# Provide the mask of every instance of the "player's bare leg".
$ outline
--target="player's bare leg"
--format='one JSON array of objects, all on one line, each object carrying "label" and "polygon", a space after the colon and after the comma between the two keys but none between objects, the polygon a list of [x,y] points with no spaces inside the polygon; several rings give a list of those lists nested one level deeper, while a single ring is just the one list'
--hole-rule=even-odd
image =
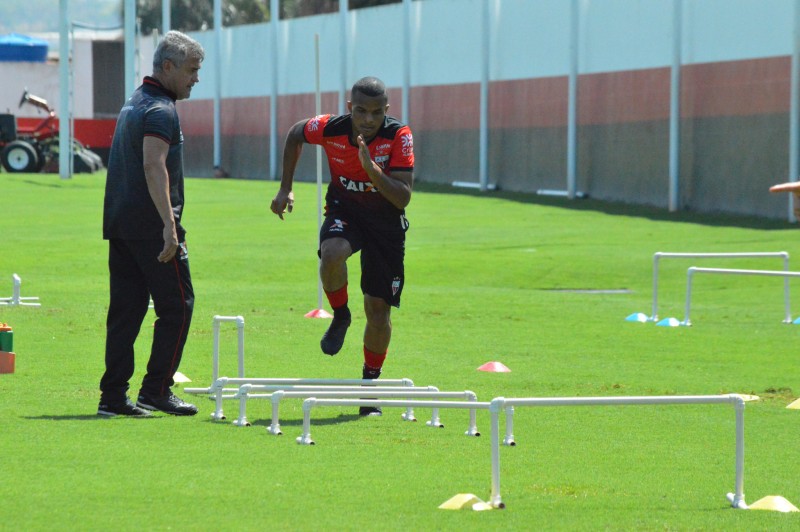
[{"label": "player's bare leg", "polygon": [[320,345],[322,350],[325,354],[334,355],[339,352],[343,344],[347,330],[351,322],[351,314],[348,306],[347,281],[347,269],[346,260],[352,253],[352,249],[348,241],[343,238],[332,238],[322,242],[320,249],[320,277],[322,285],[334,313],[333,319],[331,324],[323,336]]}]

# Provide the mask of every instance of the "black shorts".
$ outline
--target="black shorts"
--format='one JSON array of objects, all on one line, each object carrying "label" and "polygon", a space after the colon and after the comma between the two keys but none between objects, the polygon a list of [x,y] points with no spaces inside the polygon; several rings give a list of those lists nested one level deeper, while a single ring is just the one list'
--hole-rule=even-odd
[{"label": "black shorts", "polygon": [[354,253],[361,251],[361,287],[362,293],[385,300],[390,306],[399,307],[404,283],[404,266],[405,234],[409,225],[403,213],[394,218],[381,218],[352,213],[340,208],[333,207],[329,204],[326,210],[326,216],[320,231],[320,243],[331,238],[344,238],[349,242]]}]

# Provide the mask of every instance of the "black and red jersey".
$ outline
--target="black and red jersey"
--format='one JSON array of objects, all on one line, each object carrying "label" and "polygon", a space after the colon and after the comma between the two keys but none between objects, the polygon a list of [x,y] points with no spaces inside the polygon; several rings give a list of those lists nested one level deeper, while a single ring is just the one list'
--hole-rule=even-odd
[{"label": "black and red jersey", "polygon": [[[326,153],[331,173],[331,181],[328,188],[328,198],[334,198],[347,204],[352,203],[374,210],[390,209],[396,211],[398,210],[376,190],[358,159],[358,146],[351,141],[352,127],[352,115],[328,115],[317,116],[308,120],[304,128],[305,139],[308,143],[322,146]],[[371,157],[389,177],[393,171],[413,171],[414,164],[413,139],[410,128],[393,117],[385,117],[383,125],[368,145]]]}]

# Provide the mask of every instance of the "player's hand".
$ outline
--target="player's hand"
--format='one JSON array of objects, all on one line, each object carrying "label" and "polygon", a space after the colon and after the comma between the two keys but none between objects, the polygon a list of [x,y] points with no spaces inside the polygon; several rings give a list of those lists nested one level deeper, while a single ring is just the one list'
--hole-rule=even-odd
[{"label": "player's hand", "polygon": [[373,175],[376,171],[376,164],[372,160],[367,146],[362,135],[358,135],[357,140],[359,150],[358,154],[360,163],[370,178],[370,179],[374,181]]},{"label": "player's hand", "polygon": [[166,263],[172,260],[174,257],[178,248],[178,242],[175,225],[174,223],[170,224],[165,224],[163,231],[164,247],[156,259],[160,262]]},{"label": "player's hand", "polygon": [[284,218],[283,216],[286,212],[291,213],[293,209],[294,197],[292,191],[286,192],[283,190],[279,190],[276,196],[271,203],[271,211],[278,216],[282,221]]},{"label": "player's hand", "polygon": [[788,182],[775,185],[770,187],[769,191],[773,193],[788,192],[792,192],[796,194],[800,193],[800,181],[796,182]]}]

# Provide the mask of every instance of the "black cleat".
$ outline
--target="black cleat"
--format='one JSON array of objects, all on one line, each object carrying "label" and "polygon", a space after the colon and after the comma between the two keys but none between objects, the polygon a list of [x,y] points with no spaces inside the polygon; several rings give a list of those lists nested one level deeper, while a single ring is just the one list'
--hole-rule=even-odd
[{"label": "black cleat", "polygon": [[[382,416],[382,408],[375,406],[361,406],[359,409],[359,415],[363,417],[370,416]],[[362,379],[378,379],[381,374],[381,369],[368,368],[365,363],[362,370]]]},{"label": "black cleat", "polygon": [[149,411],[139,407],[133,403],[130,399],[126,398],[124,403],[116,403],[100,402],[98,407],[97,414],[99,416],[113,417],[117,416],[140,417],[149,417],[152,415]]},{"label": "black cleat", "polygon": [[323,336],[320,343],[321,350],[326,354],[332,356],[337,354],[342,348],[347,330],[351,323],[351,317],[348,311],[345,317],[340,317],[334,316],[331,324]]},{"label": "black cleat", "polygon": [[159,411],[174,415],[185,415],[189,416],[197,414],[198,410],[196,406],[185,402],[170,392],[162,397],[150,397],[140,393],[136,406],[146,410]]}]

